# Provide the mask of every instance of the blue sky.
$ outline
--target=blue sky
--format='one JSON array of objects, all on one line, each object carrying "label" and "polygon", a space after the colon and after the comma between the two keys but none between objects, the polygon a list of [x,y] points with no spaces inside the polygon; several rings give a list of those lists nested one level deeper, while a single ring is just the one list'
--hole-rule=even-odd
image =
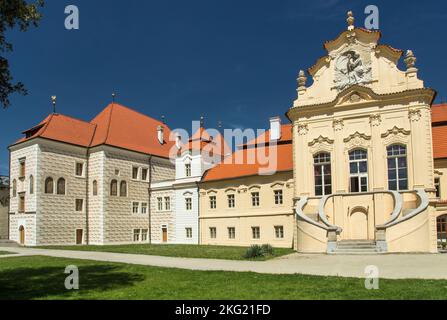
[{"label": "blue sky", "polygon": [[[356,25],[362,26],[365,18],[364,9],[369,4],[376,4],[380,10],[380,28],[383,34],[381,42],[403,50],[412,49],[418,59],[419,76],[431,87],[438,91],[438,101],[447,98],[444,75],[447,68],[445,32],[447,22],[447,1],[426,1],[422,4],[418,1],[361,1],[315,0],[311,1],[217,0],[150,0],[146,1],[138,0],[46,0],[43,19],[40,26],[25,33],[14,31],[7,33],[8,40],[14,44],[14,52],[8,56],[15,79],[22,81],[30,92],[28,96],[12,96],[12,106],[7,110],[0,110],[2,126],[0,138],[0,174],[8,174],[8,146],[21,136],[20,132],[40,122],[51,110],[50,95],[58,95],[58,112],[89,121],[110,102],[112,92],[116,90],[118,102],[156,118],[165,115],[170,128],[190,128],[191,122],[204,114],[207,127],[215,127],[220,119],[227,128],[267,128],[269,116],[284,115],[296,96],[296,79],[299,69],[306,69],[325,53],[322,47],[324,41],[333,39],[346,28],[346,11],[353,10],[356,18]],[[67,31],[64,26],[65,7],[71,4],[77,5],[80,11],[80,31]]]}]

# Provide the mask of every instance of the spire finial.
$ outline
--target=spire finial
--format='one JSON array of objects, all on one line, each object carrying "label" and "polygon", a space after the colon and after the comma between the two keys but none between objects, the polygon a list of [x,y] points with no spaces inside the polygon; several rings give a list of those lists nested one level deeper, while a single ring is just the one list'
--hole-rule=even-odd
[{"label": "spire finial", "polygon": [[165,115],[162,115],[161,118],[163,124],[166,124],[165,117]]},{"label": "spire finial", "polygon": [[114,103],[115,102],[116,94],[115,92],[112,92],[112,103]]},{"label": "spire finial", "polygon": [[56,106],[57,98],[56,96],[52,96],[51,98],[53,107],[53,113],[56,113]]},{"label": "spire finial", "polygon": [[200,127],[204,127],[204,116],[201,116],[200,119]]},{"label": "spire finial", "polygon": [[218,122],[218,129],[221,130],[222,128],[222,122],[220,119]]},{"label": "spire finial", "polygon": [[306,91],[306,86],[307,78],[304,71],[300,69],[299,74],[297,79],[298,83],[298,96],[299,96],[303,95]]},{"label": "spire finial", "polygon": [[347,14],[348,18],[347,19],[348,26],[348,30],[352,31],[355,27],[354,26],[355,19],[353,15],[353,12],[352,11],[348,11]]}]

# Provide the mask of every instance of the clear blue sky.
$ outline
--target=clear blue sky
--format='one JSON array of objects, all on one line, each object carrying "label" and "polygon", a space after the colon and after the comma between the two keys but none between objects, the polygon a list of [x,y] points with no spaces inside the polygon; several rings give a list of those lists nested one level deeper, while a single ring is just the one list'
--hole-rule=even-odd
[{"label": "clear blue sky", "polygon": [[[58,112],[79,118],[89,120],[110,102],[112,92],[116,90],[118,102],[156,118],[165,115],[170,128],[190,128],[192,120],[197,120],[202,113],[206,118],[206,126],[215,127],[218,120],[222,120],[225,127],[267,128],[269,116],[284,115],[296,96],[296,78],[299,69],[306,69],[325,53],[322,47],[324,41],[333,39],[346,28],[346,11],[353,10],[357,20],[356,25],[363,25],[365,5],[374,4],[380,8],[380,28],[383,34],[381,42],[402,49],[413,49],[418,59],[419,76],[426,81],[426,85],[438,90],[438,100],[446,98],[445,81],[447,44],[445,37],[447,22],[447,1],[395,1],[281,0],[190,0],[144,0],[47,0],[40,27],[25,33],[14,31],[7,34],[14,47],[14,52],[8,56],[15,79],[22,81],[29,91],[28,97],[13,96],[12,105],[8,110],[0,110],[1,125],[0,144],[0,174],[8,174],[8,146],[21,136],[20,132],[40,122],[51,110],[50,95],[58,95]],[[64,27],[64,7],[71,4],[78,5],[80,12],[80,31],[67,31]]]}]

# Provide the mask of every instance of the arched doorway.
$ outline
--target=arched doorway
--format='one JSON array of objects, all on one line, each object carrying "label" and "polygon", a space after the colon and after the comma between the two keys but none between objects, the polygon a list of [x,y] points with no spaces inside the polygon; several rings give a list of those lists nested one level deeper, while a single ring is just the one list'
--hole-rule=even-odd
[{"label": "arched doorway", "polygon": [[349,218],[349,222],[350,230],[349,228],[350,236],[350,240],[368,240],[368,220],[367,211],[363,208],[359,207],[353,209]]},{"label": "arched doorway", "polygon": [[23,225],[22,224],[19,228],[19,241],[21,245],[24,245],[25,243],[25,229]]},{"label": "arched doorway", "polygon": [[440,216],[437,219],[437,236],[438,248],[443,249],[447,247],[447,214]]}]

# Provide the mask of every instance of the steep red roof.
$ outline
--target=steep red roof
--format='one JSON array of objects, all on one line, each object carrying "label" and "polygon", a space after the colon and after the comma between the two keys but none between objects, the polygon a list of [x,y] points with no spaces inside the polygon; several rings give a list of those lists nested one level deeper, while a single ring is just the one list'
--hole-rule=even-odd
[{"label": "steep red roof", "polygon": [[435,124],[441,122],[447,122],[447,104],[436,104],[438,105],[433,105],[431,109],[432,113],[432,123]]},{"label": "steep red roof", "polygon": [[222,156],[226,156],[231,154],[231,149],[228,145],[221,133],[218,133],[213,136],[204,128],[200,127],[191,137],[186,144],[182,145],[180,152],[181,153],[185,151],[196,151],[200,152],[203,150],[207,151],[211,151]]},{"label": "steep red roof", "polygon": [[[24,132],[26,136],[15,143],[15,144],[39,137],[86,147],[92,147],[104,144],[129,150],[152,155],[168,158],[174,142],[169,141],[171,131],[168,126],[159,121],[116,103],[108,106],[90,122],[83,121],[59,114],[51,114],[38,125]],[[158,140],[157,133],[157,128],[162,125],[164,129],[165,144],[161,145]]]}]

